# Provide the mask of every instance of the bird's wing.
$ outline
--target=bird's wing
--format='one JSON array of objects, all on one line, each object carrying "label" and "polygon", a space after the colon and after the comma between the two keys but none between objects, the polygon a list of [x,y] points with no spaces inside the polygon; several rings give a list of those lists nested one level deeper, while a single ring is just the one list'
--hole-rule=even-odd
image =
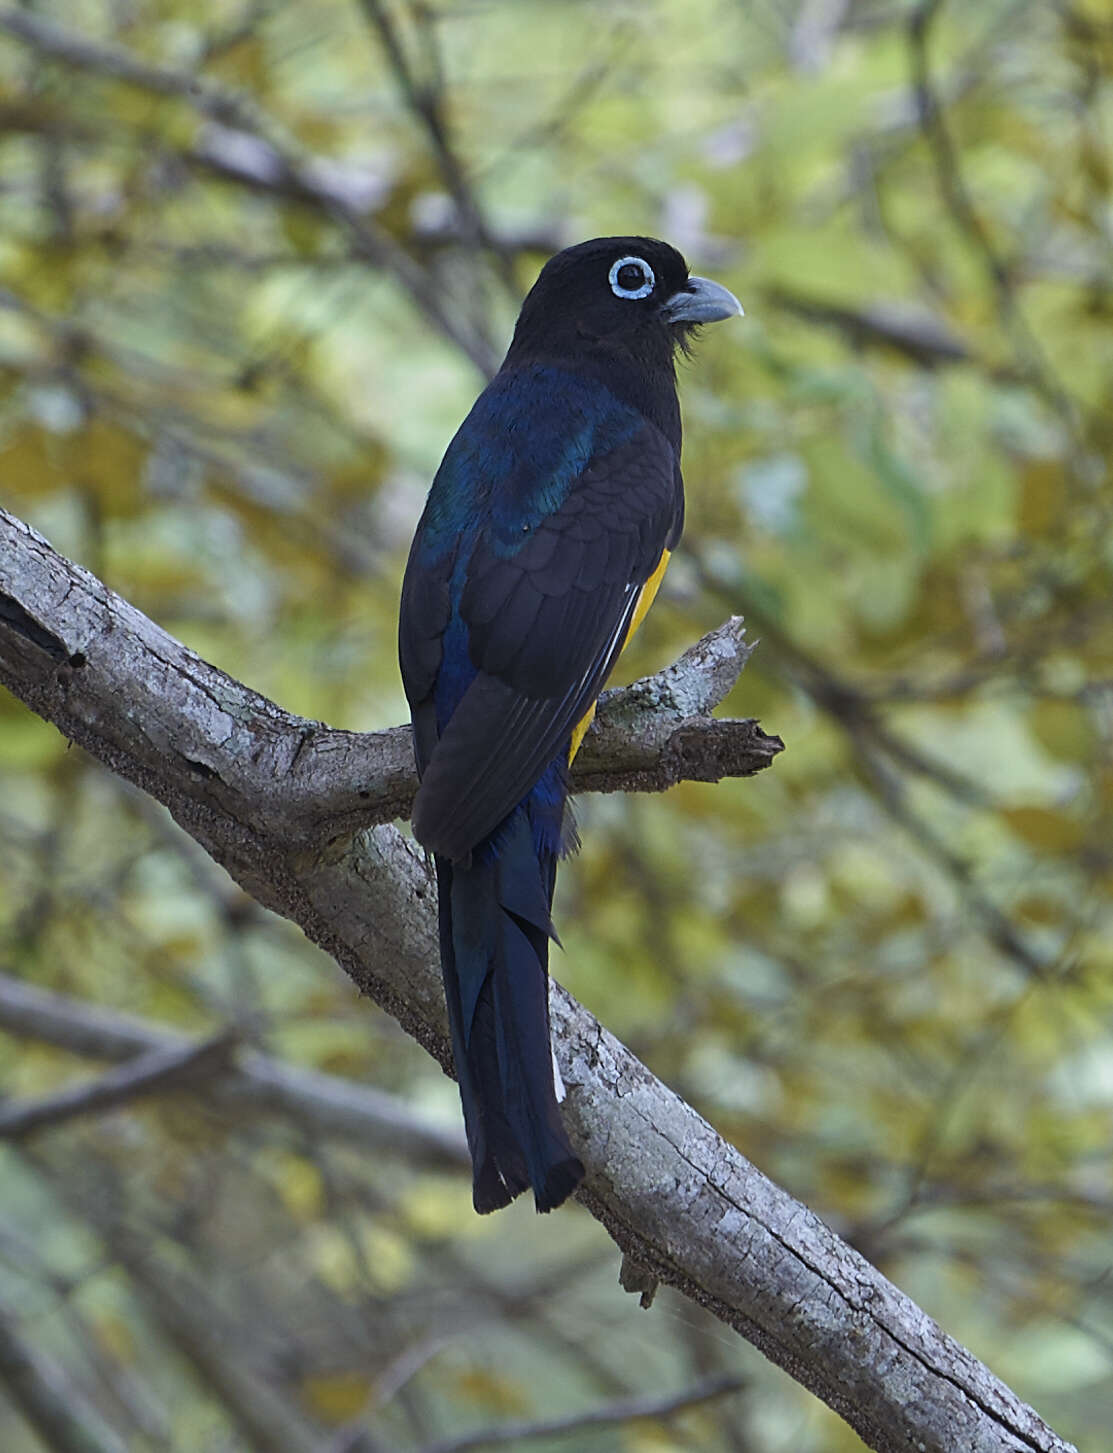
[{"label": "bird's wing", "polygon": [[520,545],[493,531],[481,534],[466,564],[459,613],[467,635],[468,657],[477,674],[467,687],[427,758],[412,821],[419,841],[450,859],[462,859],[523,799],[552,760],[566,748],[574,728],[594,702],[629,635],[642,594],[680,530],[682,500],[677,463],[671,443],[646,423],[619,445],[590,459],[554,512],[524,521]]},{"label": "bird's wing", "polygon": [[444,637],[452,614],[450,581],[456,564],[458,544],[450,545],[446,551],[434,553],[431,559],[423,558],[423,532],[420,526],[414,539],[403,581],[399,618],[399,660],[403,683],[411,709],[415,756],[419,777],[423,776],[438,735],[433,693],[444,656]]}]

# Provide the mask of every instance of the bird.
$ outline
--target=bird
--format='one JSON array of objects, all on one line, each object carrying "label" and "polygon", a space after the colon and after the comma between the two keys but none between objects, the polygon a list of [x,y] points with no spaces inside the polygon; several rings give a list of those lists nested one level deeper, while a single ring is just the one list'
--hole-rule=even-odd
[{"label": "bird", "polygon": [[405,567],[399,613],[399,662],[410,714],[419,785],[410,817],[414,838],[432,857],[437,882],[440,955],[453,1053],[473,1171],[473,1205],[481,1215],[500,1208],[531,1187],[538,1212],[552,1211],[571,1195],[586,1173],[561,1121],[563,1090],[553,1056],[548,1003],[548,957],[557,862],[578,844],[568,805],[570,765],[594,716],[596,700],[620,654],[648,610],[682,530],[684,510],[676,362],[699,326],[743,313],[726,287],[690,273],[682,254],[658,238],[595,237],[550,257],[524,300],[505,359],[454,435],[433,480]]}]

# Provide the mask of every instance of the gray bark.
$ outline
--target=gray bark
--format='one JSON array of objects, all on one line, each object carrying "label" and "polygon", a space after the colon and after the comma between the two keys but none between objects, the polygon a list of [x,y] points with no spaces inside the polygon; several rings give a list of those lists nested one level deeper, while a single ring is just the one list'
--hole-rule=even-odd
[{"label": "gray bark", "polygon": [[[260,902],[295,921],[447,1068],[451,1066],[437,958],[434,884],[421,853],[388,819],[406,811],[415,783],[404,731],[358,736],[292,717],[199,659],[20,522],[0,512],[0,677],[33,708],[115,771],[147,790]],[[768,1180],[555,984],[553,1022],[570,1134],[588,1170],[581,1198],[645,1277],[669,1283],[711,1310],[842,1415],[879,1453],[1014,1453],[1070,1449],[1033,1411],[806,1208]],[[658,789],[685,776],[705,780],[757,771],[782,747],[753,723],[714,721],[707,714],[730,687],[749,652],[734,621],[705,639],[668,671],[608,697],[577,764],[577,789]]]}]

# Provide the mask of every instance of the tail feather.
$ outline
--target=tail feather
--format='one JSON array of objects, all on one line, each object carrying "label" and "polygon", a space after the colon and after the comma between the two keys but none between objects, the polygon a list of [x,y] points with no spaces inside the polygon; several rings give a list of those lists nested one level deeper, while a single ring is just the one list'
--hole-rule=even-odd
[{"label": "tail feather", "polygon": [[524,811],[512,817],[490,851],[476,852],[467,867],[436,858],[440,904],[441,953],[453,1047],[474,1175],[473,1200],[479,1213],[498,1209],[531,1185],[539,1212],[555,1208],[574,1190],[585,1173],[564,1132],[554,1091],[548,1006],[547,959],[555,856],[536,849]]}]

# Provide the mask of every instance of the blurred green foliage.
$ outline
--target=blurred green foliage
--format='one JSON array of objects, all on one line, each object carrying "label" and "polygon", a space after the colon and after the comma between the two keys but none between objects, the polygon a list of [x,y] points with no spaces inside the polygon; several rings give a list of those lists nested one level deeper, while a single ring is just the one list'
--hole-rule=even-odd
[{"label": "blurred green foliage", "polygon": [[[727,709],[760,718],[789,748],[762,778],[644,798],[581,800],[582,855],[561,876],[557,976],[759,1166],[815,1208],[1080,1447],[1101,1447],[1113,1422],[1113,540],[1107,455],[1113,435],[1113,8],[1104,0],[914,6],[898,0],[577,0],[364,4],[349,0],[41,0],[0,20],[0,500],[192,647],[294,712],[365,730],[404,719],[393,631],[404,552],[438,457],[507,338],[518,301],[547,253],[588,235],[643,231],[665,236],[746,303],[746,322],[710,333],[682,374],[689,510],[685,544],[624,668],[624,680],[660,665],[733,611],[762,642]],[[314,1438],[353,1423],[400,1450],[501,1418],[542,1418],[744,1367],[747,1392],[664,1421],[580,1433],[576,1448],[825,1453],[862,1446],[838,1420],[695,1308],[665,1297],[648,1316],[626,1303],[605,1234],[580,1211],[472,1218],[466,1180],[320,1142],[277,1118],[231,1119],[179,1096],[46,1134],[0,1155],[0,1310],[92,1396],[132,1449],[269,1447],[183,1334],[173,1296],[204,1309],[213,1342]],[[0,940],[5,974],[202,1035],[229,1023],[274,1055],[394,1090],[427,1115],[456,1124],[455,1087],[324,958],[241,896],[163,817],[6,696],[0,702]],[[0,1038],[5,1093],[31,1097],[89,1072],[87,1064],[14,1032]],[[14,1412],[0,1404],[0,1441],[14,1453],[38,1447]]]}]

